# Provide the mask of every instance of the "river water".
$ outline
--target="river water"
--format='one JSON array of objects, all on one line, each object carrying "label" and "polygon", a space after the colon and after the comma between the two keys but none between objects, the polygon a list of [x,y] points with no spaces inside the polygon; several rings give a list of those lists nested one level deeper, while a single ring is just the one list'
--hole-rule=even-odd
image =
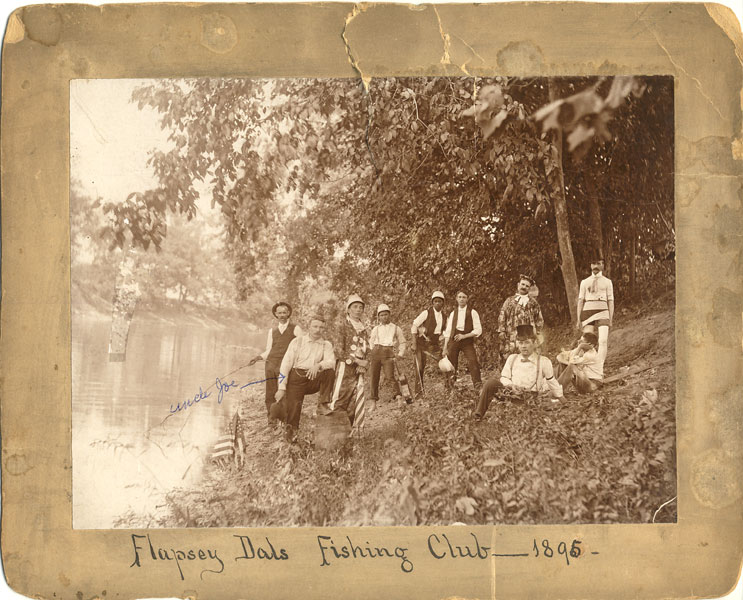
[{"label": "river water", "polygon": [[[175,323],[150,317],[145,320],[134,315],[130,329],[125,362],[108,362],[108,349],[111,320],[76,315],[73,319],[72,354],[72,413],[73,527],[87,529],[116,527],[118,518],[127,514],[146,527],[162,508],[164,493],[177,487],[186,487],[197,484],[212,446],[235,410],[243,393],[236,387],[226,392],[220,404],[214,379],[242,384],[264,379],[263,362],[247,368],[248,360],[265,346],[265,333],[252,331],[241,326],[233,329],[211,327],[194,323]],[[199,394],[200,389],[210,396],[173,415],[171,409]],[[254,394],[262,384],[247,387]]]}]

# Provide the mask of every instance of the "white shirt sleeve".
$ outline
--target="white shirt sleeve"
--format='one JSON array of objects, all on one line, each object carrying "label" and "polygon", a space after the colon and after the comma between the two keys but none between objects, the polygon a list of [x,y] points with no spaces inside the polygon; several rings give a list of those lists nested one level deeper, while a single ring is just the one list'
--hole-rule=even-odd
[{"label": "white shirt sleeve", "polygon": [[279,384],[279,390],[286,390],[289,374],[294,364],[298,350],[298,346],[300,338],[294,338],[289,344],[286,352],[282,360],[280,368],[280,374],[285,376]]},{"label": "white shirt sleeve", "polygon": [[404,336],[403,330],[399,326],[395,326],[396,328],[396,335],[398,343],[398,355],[403,356],[405,352],[406,348],[406,342]]},{"label": "white shirt sleeve", "polygon": [[457,313],[456,309],[451,312],[447,322],[445,334],[444,335],[445,339],[451,338],[453,325],[457,317]]},{"label": "white shirt sleeve", "polygon": [[500,381],[502,385],[509,387],[513,385],[512,379],[511,378],[513,362],[518,355],[512,353],[507,359],[503,367],[501,374]]},{"label": "white shirt sleeve", "polygon": [[414,335],[417,335],[417,331],[420,326],[424,323],[427,317],[427,311],[425,310],[419,314],[413,322],[411,329],[411,333]]},{"label": "white shirt sleeve", "polygon": [[563,389],[561,385],[554,376],[554,373],[551,361],[545,357],[540,358],[542,374],[548,386],[553,397],[558,398],[563,398]]},{"label": "white shirt sleeve", "polygon": [[378,340],[379,335],[378,333],[379,329],[377,328],[380,326],[374,326],[371,333],[369,340],[370,347],[373,348],[375,345],[379,344],[379,338]]},{"label": "white shirt sleeve", "polygon": [[268,331],[266,348],[264,352],[260,355],[264,361],[268,359],[267,358],[271,350],[272,346],[272,328],[268,330]]},{"label": "white shirt sleeve", "polygon": [[301,325],[296,324],[295,326],[294,333],[295,337],[299,337],[305,334],[305,333],[300,326]]},{"label": "white shirt sleeve", "polygon": [[587,286],[586,281],[585,279],[581,281],[579,290],[579,294],[578,299],[581,300],[585,300],[586,290]]},{"label": "white shirt sleeve", "polygon": [[613,291],[613,284],[611,280],[607,279],[607,300],[612,301],[614,300]]},{"label": "white shirt sleeve", "polygon": [[478,312],[473,309],[471,312],[472,316],[473,328],[473,333],[475,333],[475,337],[479,337],[482,333],[482,327]]}]

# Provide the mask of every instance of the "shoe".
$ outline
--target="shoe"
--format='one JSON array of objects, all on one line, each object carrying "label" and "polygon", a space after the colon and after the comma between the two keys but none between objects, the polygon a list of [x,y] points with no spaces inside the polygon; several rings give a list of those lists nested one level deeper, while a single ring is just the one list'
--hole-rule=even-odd
[{"label": "shoe", "polygon": [[378,401],[371,399],[367,405],[367,412],[372,413],[376,410],[377,406],[377,402]]},{"label": "shoe", "polygon": [[290,443],[295,443],[297,439],[297,434],[293,426],[289,425],[288,424],[285,430],[285,439]]}]

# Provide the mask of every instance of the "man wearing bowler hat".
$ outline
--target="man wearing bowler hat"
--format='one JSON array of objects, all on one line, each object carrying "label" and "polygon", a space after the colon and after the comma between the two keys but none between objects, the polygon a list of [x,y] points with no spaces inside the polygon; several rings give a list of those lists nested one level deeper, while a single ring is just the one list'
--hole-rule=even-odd
[{"label": "man wearing bowler hat", "polygon": [[[270,416],[270,407],[275,401],[275,395],[278,389],[278,379],[280,375],[280,367],[283,358],[291,341],[303,333],[300,327],[290,322],[290,318],[292,314],[292,308],[287,302],[279,301],[272,308],[272,313],[278,322],[274,327],[268,330],[266,348],[264,352],[255,356],[248,364],[252,365],[261,360],[265,360],[265,389],[266,393],[265,400],[269,423],[276,421]],[[285,372],[284,377],[289,375]]]},{"label": "man wearing bowler hat", "polygon": [[520,352],[508,356],[499,377],[493,377],[484,382],[474,416],[476,420],[482,419],[494,397],[504,392],[512,397],[532,393],[539,394],[549,392],[553,397],[553,402],[558,402],[563,396],[563,388],[554,376],[552,362],[546,357],[542,356],[536,352],[536,342],[534,330],[531,325],[526,324],[517,326],[516,340]]}]

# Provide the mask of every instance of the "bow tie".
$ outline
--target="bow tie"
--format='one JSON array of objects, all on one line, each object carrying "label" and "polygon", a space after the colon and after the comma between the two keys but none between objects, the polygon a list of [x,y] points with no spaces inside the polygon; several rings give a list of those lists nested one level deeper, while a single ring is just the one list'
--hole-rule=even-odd
[{"label": "bow tie", "polygon": [[530,359],[526,358],[521,357],[521,362],[531,362]]}]

